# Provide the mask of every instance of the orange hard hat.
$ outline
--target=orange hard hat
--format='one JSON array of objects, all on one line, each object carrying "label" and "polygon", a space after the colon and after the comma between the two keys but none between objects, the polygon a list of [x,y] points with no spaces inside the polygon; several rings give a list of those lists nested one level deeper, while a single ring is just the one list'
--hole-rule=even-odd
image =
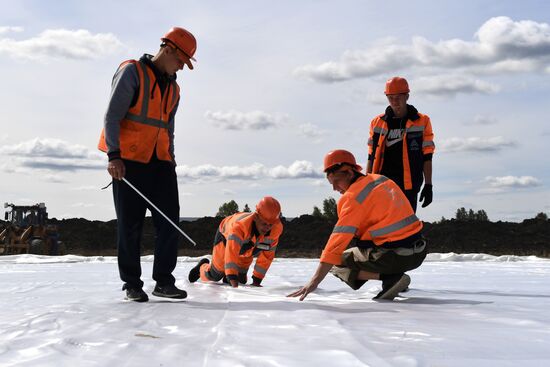
[{"label": "orange hard hat", "polygon": [[184,53],[191,60],[195,61],[197,60],[193,57],[196,51],[197,43],[195,37],[190,32],[183,28],[179,27],[172,27],[160,40],[164,42],[168,41],[176,47],[180,51]]},{"label": "orange hard hat", "polygon": [[256,212],[262,220],[270,224],[275,224],[279,219],[281,211],[281,207],[279,202],[274,198],[270,196],[266,196],[260,200],[256,206]]},{"label": "orange hard hat", "polygon": [[385,86],[385,95],[400,94],[409,93],[410,91],[408,83],[406,79],[401,77],[394,77],[392,78],[387,80]]},{"label": "orange hard hat", "polygon": [[324,159],[324,172],[326,172],[331,168],[337,165],[346,164],[351,165],[354,171],[361,172],[362,169],[361,166],[357,165],[356,160],[353,154],[347,150],[337,149],[339,150],[334,150],[327,153]]}]

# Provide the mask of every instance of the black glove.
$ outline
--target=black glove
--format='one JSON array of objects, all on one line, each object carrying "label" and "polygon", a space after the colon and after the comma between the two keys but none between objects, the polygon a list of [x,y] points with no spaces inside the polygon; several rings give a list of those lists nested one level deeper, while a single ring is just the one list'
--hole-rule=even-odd
[{"label": "black glove", "polygon": [[239,273],[238,276],[238,282],[241,284],[246,284],[247,282],[247,274],[245,273]]},{"label": "black glove", "polygon": [[259,278],[255,276],[252,276],[253,281],[252,284],[254,286],[258,287],[262,287],[261,285],[262,279]]},{"label": "black glove", "polygon": [[419,200],[421,202],[423,202],[422,207],[426,207],[432,202],[433,198],[433,193],[432,184],[425,184],[421,192]]}]

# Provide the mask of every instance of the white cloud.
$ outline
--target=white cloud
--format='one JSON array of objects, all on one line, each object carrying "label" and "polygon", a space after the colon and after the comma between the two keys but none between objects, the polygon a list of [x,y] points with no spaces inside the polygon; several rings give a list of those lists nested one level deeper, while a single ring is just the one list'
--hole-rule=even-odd
[{"label": "white cloud", "polygon": [[209,120],[219,127],[226,130],[264,130],[277,127],[285,118],[272,115],[262,111],[241,112],[235,110],[231,110],[227,112],[215,111],[217,112],[207,111],[204,116]]},{"label": "white cloud", "polygon": [[475,115],[471,124],[478,125],[490,125],[497,124],[498,120],[494,117],[490,116],[476,115],[476,117]]},{"label": "white cloud", "polygon": [[270,168],[266,167],[258,162],[248,166],[223,166],[219,167],[209,164],[192,167],[185,165],[176,167],[178,178],[182,179],[203,180],[224,180],[228,179],[239,180],[283,179],[319,178],[323,177],[321,169],[315,168],[311,162],[305,161],[296,161],[287,167],[281,165]]},{"label": "white cloud", "polygon": [[442,152],[495,152],[507,148],[516,146],[516,143],[500,136],[486,138],[480,137],[459,138],[455,137],[443,140],[437,145],[439,150]]},{"label": "white cloud", "polygon": [[459,93],[469,94],[474,93],[488,94],[497,92],[499,87],[482,80],[463,75],[439,75],[437,76],[419,78],[412,83],[415,87],[414,92],[436,96],[454,96]]},{"label": "white cloud", "polygon": [[540,23],[528,20],[514,21],[508,17],[501,16],[492,18],[485,22],[474,35],[474,41],[467,41],[459,39],[452,39],[433,42],[419,36],[413,37],[409,45],[384,44],[365,50],[348,50],[343,53],[339,61],[330,61],[317,65],[304,65],[293,70],[295,76],[315,81],[328,83],[380,75],[392,74],[397,71],[411,68],[428,69],[432,72],[436,68],[455,71],[459,69],[475,72],[520,72],[540,70],[547,70],[550,59],[550,26],[546,23]]},{"label": "white cloud", "polygon": [[65,177],[60,176],[55,174],[46,174],[44,175],[40,175],[40,178],[45,181],[47,182],[56,183],[66,183],[68,182]]},{"label": "white cloud", "polygon": [[316,178],[323,177],[322,170],[315,168],[311,162],[305,161],[296,161],[287,167],[280,165],[268,170],[268,177],[279,179],[311,178]]},{"label": "white cloud", "polygon": [[382,91],[377,92],[379,93],[374,93],[370,92],[366,94],[366,97],[367,101],[373,104],[378,105],[388,105],[388,101],[386,97]]},{"label": "white cloud", "polygon": [[71,144],[63,140],[50,138],[36,138],[21,143],[0,147],[0,155],[10,156],[9,164],[4,164],[2,168],[6,171],[12,172],[27,173],[31,170],[36,169],[42,169],[52,171],[72,171],[82,169],[105,169],[105,155],[97,151],[89,149],[83,145]]},{"label": "white cloud", "polygon": [[327,131],[320,129],[317,125],[310,123],[306,123],[298,124],[291,122],[287,116],[278,116],[261,111],[257,111],[244,112],[233,110],[225,112],[217,111],[218,112],[207,111],[204,116],[216,126],[225,130],[244,130],[255,131],[266,130],[272,128],[290,128],[292,132],[307,138],[311,139],[315,142],[320,142]]},{"label": "white cloud", "polygon": [[479,189],[475,193],[482,194],[497,194],[507,192],[514,189],[526,189],[541,186],[542,182],[538,179],[532,176],[502,176],[498,177],[490,176],[486,176],[483,182],[489,184],[489,187]]},{"label": "white cloud", "polygon": [[230,196],[234,195],[237,193],[233,190],[227,189],[223,189],[222,192],[223,195]]},{"label": "white cloud", "polygon": [[311,182],[312,186],[319,187],[323,187],[327,185],[327,181],[322,179],[317,179]]},{"label": "white cloud", "polygon": [[303,136],[314,139],[317,143],[318,142],[322,140],[321,138],[326,134],[326,131],[319,128],[317,125],[309,123],[299,124],[298,129],[299,133]]},{"label": "white cloud", "polygon": [[16,33],[21,32],[23,32],[23,27],[15,26],[0,26],[0,35],[7,33],[16,32]]},{"label": "white cloud", "polygon": [[0,55],[5,54],[17,58],[23,58],[31,60],[40,60],[61,58],[82,60],[87,59],[96,59],[100,57],[114,53],[123,48],[123,44],[119,41],[115,35],[110,33],[102,33],[92,34],[90,31],[82,29],[78,30],[56,29],[42,31],[38,36],[22,40],[19,40],[3,37],[0,31]]},{"label": "white cloud", "polygon": [[484,181],[489,183],[491,187],[521,188],[534,187],[541,185],[541,181],[533,176],[502,176],[498,177],[490,176],[486,176]]},{"label": "white cloud", "polygon": [[100,152],[92,151],[85,146],[76,144],[71,144],[61,139],[49,138],[35,138],[30,140],[16,144],[0,147],[0,152],[9,155],[29,157],[43,157],[66,158],[97,158],[103,156]]}]

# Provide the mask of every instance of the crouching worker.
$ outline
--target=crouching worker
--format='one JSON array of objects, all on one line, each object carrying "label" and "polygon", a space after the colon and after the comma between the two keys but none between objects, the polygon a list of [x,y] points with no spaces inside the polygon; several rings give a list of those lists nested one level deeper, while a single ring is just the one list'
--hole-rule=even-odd
[{"label": "crouching worker", "polygon": [[252,285],[260,286],[274,258],[279,238],[283,231],[283,227],[280,218],[281,208],[279,202],[272,197],[266,196],[257,204],[255,213],[237,213],[223,219],[215,235],[211,264],[208,259],[202,258],[190,272],[188,278],[191,283],[196,282],[199,278],[203,281],[216,281],[223,280],[236,288],[239,284],[246,284],[248,270],[255,255],[257,258],[252,275]]},{"label": "crouching worker", "polygon": [[300,301],[317,288],[329,271],[350,286],[353,290],[358,290],[368,280],[382,280],[382,290],[373,299],[391,300],[410,285],[410,277],[404,272],[420,267],[427,254],[426,243],[421,235],[422,224],[416,216],[408,200],[399,187],[391,180],[384,176],[376,174],[363,175],[352,153],[344,150],[333,150],[326,155],[324,161],[324,171],[329,182],[335,190],[342,194],[337,206],[338,220],[321,255],[319,266],[309,283],[287,297],[300,297]]}]

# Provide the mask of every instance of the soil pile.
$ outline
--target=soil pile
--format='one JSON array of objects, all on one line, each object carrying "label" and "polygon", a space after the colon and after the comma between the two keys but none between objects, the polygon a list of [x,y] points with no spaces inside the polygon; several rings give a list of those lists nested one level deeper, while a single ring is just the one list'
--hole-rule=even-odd
[{"label": "soil pile", "polygon": [[[435,223],[425,223],[424,234],[430,245],[430,252],[483,253],[498,255],[532,255],[550,258],[550,220],[527,219],[521,223],[500,222],[483,222],[447,220]],[[116,221],[90,221],[81,218],[77,219],[51,220],[59,226],[60,238],[65,244],[68,253],[86,255],[116,255]],[[334,224],[324,219],[307,215],[303,215],[290,221],[283,218],[284,231],[278,247],[278,257],[318,257],[332,231]],[[216,230],[222,218],[216,217],[205,217],[192,221],[184,221],[180,223],[182,229],[197,242],[196,248],[182,236],[180,242],[179,256],[200,256],[210,252]],[[154,228],[151,218],[147,217],[144,223],[142,239],[142,254],[152,254],[155,240]]]}]

